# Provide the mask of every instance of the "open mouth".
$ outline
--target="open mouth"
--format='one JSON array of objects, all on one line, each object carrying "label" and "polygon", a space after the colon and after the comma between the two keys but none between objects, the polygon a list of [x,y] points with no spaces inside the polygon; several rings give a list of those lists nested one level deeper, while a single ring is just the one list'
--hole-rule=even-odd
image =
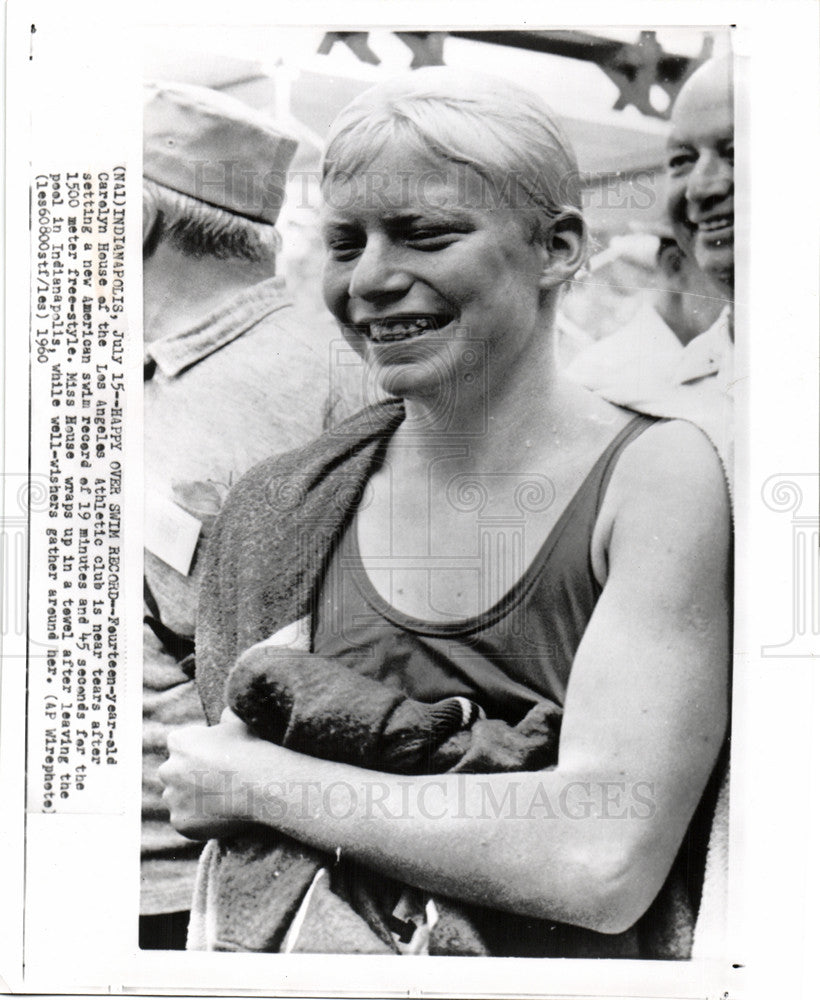
[{"label": "open mouth", "polygon": [[732,214],[723,214],[721,215],[716,215],[700,221],[697,225],[697,231],[699,235],[708,242],[718,243],[724,240],[731,238],[733,231],[734,219]]},{"label": "open mouth", "polygon": [[425,316],[399,316],[373,320],[368,323],[355,324],[354,329],[373,343],[394,343],[417,338],[431,332],[439,330],[450,322],[453,317],[438,315],[429,315]]}]

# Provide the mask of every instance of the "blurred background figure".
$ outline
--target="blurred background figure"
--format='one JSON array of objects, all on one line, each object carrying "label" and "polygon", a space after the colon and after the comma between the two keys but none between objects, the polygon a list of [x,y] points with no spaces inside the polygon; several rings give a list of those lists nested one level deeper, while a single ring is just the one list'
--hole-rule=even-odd
[{"label": "blurred background figure", "polygon": [[[600,250],[592,255],[583,271],[568,285],[559,307],[559,322],[569,331],[576,330],[584,335],[585,339],[579,339],[577,344],[583,349],[609,337],[628,323],[639,310],[648,290],[658,286],[656,261],[657,239],[653,235],[639,232],[611,235]],[[572,353],[569,349],[562,355],[559,347],[559,363],[564,366],[574,359],[579,352]]]},{"label": "blurred background figure", "polygon": [[193,643],[201,548],[229,487],[249,468],[267,456],[301,445],[320,433],[328,404],[332,331],[327,327],[314,331],[297,318],[276,265],[280,239],[275,227],[284,198],[287,172],[298,143],[270,119],[233,98],[196,85],[159,84],[147,86],[144,119],[144,271],[146,551],[145,560],[143,829],[142,838],[140,948],[184,948],[196,860],[202,846],[182,838],[170,827],[156,771],[166,755],[167,732],[174,726],[205,720],[193,681]]},{"label": "blurred background figure", "polygon": [[706,61],[687,79],[672,107],[667,149],[665,209],[674,240],[661,238],[658,249],[659,282],[664,284],[648,309],[639,310],[617,333],[578,355],[567,368],[567,374],[609,400],[652,415],[687,419],[704,429],[721,456],[730,486],[733,480],[734,429],[732,393],[735,385],[733,312],[734,292],[734,99],[731,56]]},{"label": "blurred background figure", "polygon": [[731,480],[733,461],[733,390],[737,382],[734,357],[734,282],[735,260],[734,169],[734,100],[733,67],[731,57],[708,60],[687,81],[674,105],[667,163],[668,186],[667,207],[678,239],[716,290],[725,308],[713,325],[687,346],[675,384],[684,391],[676,397],[676,406],[706,429],[723,456]]},{"label": "blurred background figure", "polygon": [[667,173],[667,208],[677,239],[724,296],[727,305],[733,302],[734,292],[734,96],[732,62],[730,57],[708,60],[691,76],[682,89],[672,109],[672,131],[668,144]]},{"label": "blurred background figure", "polygon": [[577,316],[579,299],[583,309],[578,325],[594,334],[596,341],[576,355],[565,368],[565,374],[578,383],[600,393],[612,402],[637,408],[649,401],[673,378],[685,345],[711,326],[724,306],[714,289],[690,257],[685,256],[668,228],[659,226],[660,232],[613,237],[608,248],[590,261],[590,278],[579,288],[572,286],[562,306],[561,318]]},{"label": "blurred background figure", "polygon": [[640,409],[660,416],[683,417],[697,424],[708,434],[722,458],[729,483],[733,483],[734,435],[733,391],[738,381],[734,360],[734,96],[732,60],[729,56],[704,62],[685,83],[673,105],[667,159],[667,211],[679,245],[707,279],[722,309],[710,327],[688,342],[669,381]]}]

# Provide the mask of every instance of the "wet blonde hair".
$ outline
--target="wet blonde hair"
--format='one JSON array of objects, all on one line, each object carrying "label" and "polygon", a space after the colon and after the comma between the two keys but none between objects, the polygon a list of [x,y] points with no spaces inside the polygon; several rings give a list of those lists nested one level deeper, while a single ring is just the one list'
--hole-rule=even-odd
[{"label": "wet blonde hair", "polygon": [[551,109],[537,95],[504,79],[436,67],[413,71],[370,88],[347,106],[332,125],[322,170],[322,183],[364,172],[390,140],[401,140],[416,147],[420,155],[438,157],[447,162],[464,165],[481,176],[494,207],[501,205],[523,210],[532,239],[546,244],[558,218],[572,216],[586,235],[581,208],[580,179],[575,155]]}]

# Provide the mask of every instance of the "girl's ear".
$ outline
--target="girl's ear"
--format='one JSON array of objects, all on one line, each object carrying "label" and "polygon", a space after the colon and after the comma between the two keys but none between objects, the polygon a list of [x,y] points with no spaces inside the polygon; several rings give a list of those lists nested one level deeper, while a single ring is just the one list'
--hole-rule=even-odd
[{"label": "girl's ear", "polygon": [[543,242],[543,265],[541,275],[541,288],[545,290],[555,287],[570,279],[586,263],[588,236],[587,227],[580,213],[571,209],[563,212],[554,220]]}]

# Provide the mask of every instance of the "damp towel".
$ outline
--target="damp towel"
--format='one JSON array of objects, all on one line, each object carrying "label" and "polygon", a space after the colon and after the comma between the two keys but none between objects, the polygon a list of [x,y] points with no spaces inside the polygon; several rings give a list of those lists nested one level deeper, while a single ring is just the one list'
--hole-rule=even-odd
[{"label": "damp towel", "polygon": [[453,697],[431,704],[412,699],[397,688],[362,675],[332,659],[313,653],[259,644],[241,655],[228,678],[227,699],[232,709],[259,737],[315,757],[398,774],[436,774],[448,771],[490,773],[502,771],[541,770],[555,764],[562,709],[552,701],[540,700],[515,727],[496,719],[487,719],[478,704],[463,697]]},{"label": "damp towel", "polygon": [[[484,717],[478,704],[456,696],[430,705],[410,698],[397,689],[316,654],[261,643],[242,653],[227,680],[227,703],[257,736],[312,756],[400,774],[537,770],[552,766],[556,760],[561,709],[548,699],[536,704],[516,726]],[[227,843],[211,868],[213,947],[258,951],[365,952],[398,950],[397,940],[409,941],[417,927],[392,913],[402,888],[386,879],[375,885],[370,873],[353,871],[317,882],[317,875],[334,867],[333,861],[270,831],[263,841]],[[466,909],[452,901],[435,898],[436,920],[429,932],[427,948],[431,954],[489,954],[480,930]]]}]

